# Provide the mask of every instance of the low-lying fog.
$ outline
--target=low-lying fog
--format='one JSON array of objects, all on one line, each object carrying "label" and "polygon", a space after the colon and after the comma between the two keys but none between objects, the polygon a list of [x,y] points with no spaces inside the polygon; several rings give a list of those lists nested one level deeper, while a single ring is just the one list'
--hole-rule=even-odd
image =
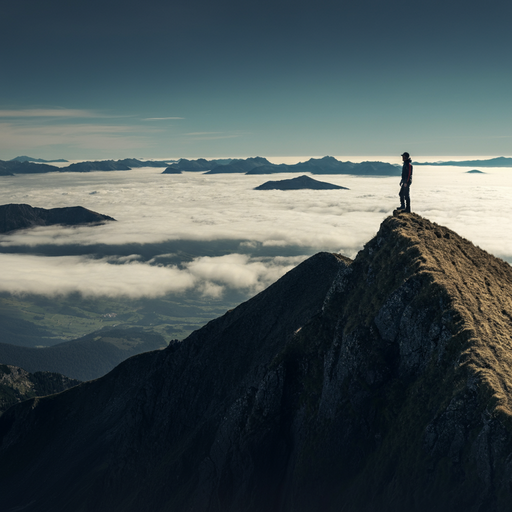
[{"label": "low-lying fog", "polygon": [[[351,190],[313,191],[257,191],[252,189],[267,181],[293,178],[295,174],[267,175],[205,175],[198,173],[161,175],[162,169],[145,168],[128,171],[26,175],[1,178],[0,204],[22,203],[45,208],[80,206],[114,217],[118,221],[103,225],[73,228],[47,227],[0,235],[0,291],[55,294],[79,291],[86,295],[160,296],[195,289],[210,297],[221,297],[226,290],[238,290],[250,295],[266,287],[309,255],[322,251],[339,252],[352,258],[376,233],[381,223],[398,205],[399,178],[316,175],[314,179],[344,186]],[[411,195],[412,210],[435,222],[449,227],[491,253],[512,263],[512,208],[512,169],[495,168],[481,169],[486,174],[466,173],[473,168],[415,166]]]}]

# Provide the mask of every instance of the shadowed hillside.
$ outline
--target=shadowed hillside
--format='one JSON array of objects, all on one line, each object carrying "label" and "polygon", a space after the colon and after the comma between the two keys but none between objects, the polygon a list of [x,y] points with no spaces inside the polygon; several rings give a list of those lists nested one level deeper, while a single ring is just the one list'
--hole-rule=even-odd
[{"label": "shadowed hillside", "polygon": [[386,218],[379,231],[352,262],[324,252],[311,257],[260,294],[163,351],[150,352],[130,358],[106,376],[54,396],[16,404],[0,418],[0,490],[5,510],[48,511],[100,511],[317,512],[354,512],[509,511],[512,506],[512,407],[509,390],[512,385],[512,268],[452,232],[412,213]]},{"label": "shadowed hillside", "polygon": [[166,343],[163,337],[157,333],[136,328],[108,328],[101,331],[91,333],[78,339],[61,343],[48,347],[39,348],[18,346],[0,342],[0,361],[21,367],[30,372],[55,372],[71,378],[82,380],[90,380],[103,376],[121,362],[133,355],[165,347]]}]

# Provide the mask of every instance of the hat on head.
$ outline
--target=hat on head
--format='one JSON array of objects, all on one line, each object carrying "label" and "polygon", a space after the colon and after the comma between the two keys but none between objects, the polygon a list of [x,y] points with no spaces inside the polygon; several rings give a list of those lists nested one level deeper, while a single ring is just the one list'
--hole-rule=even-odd
[{"label": "hat on head", "polygon": [[408,152],[404,152],[401,156],[403,157],[404,156],[407,158],[411,157],[410,156]]}]

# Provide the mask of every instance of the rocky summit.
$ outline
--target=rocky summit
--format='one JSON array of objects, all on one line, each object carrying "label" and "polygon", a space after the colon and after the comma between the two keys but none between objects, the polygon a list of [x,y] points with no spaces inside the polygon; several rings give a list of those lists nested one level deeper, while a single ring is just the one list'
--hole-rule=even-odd
[{"label": "rocky summit", "polygon": [[387,218],[354,261],[327,252],[314,255],[258,295],[166,349],[133,356],[101,379],[87,382],[56,395],[28,400],[9,408],[0,419],[0,491],[4,511],[109,511],[289,512],[432,512],[501,512],[512,510],[512,268],[453,232],[412,213]]}]

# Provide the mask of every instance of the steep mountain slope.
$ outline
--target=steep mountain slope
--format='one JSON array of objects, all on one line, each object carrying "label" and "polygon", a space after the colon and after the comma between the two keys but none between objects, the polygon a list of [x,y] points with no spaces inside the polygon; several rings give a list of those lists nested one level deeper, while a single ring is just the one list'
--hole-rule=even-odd
[{"label": "steep mountain slope", "polygon": [[46,511],[117,510],[239,512],[386,511],[509,511],[512,506],[512,410],[510,392],[512,384],[512,268],[452,232],[411,213],[385,219],[378,233],[351,264],[325,252],[312,257],[262,293],[165,350],[143,354],[129,359],[104,377],[60,394],[15,405],[0,418],[0,490],[6,510]]},{"label": "steep mountain slope", "polygon": [[44,396],[60,392],[65,390],[80,383],[78,380],[70,379],[60,374],[48,372],[42,372],[30,373],[18,367],[10,365],[0,364],[0,415],[7,409],[14,404],[26,399],[37,396]]},{"label": "steep mountain slope", "polygon": [[190,497],[198,470],[207,454],[216,429],[230,409],[248,391],[253,396],[270,363],[296,329],[320,310],[325,296],[344,261],[332,255],[323,252],[303,263],[265,291],[194,333],[184,342],[171,345],[167,349],[132,357],[102,379],[85,383],[61,395],[13,407],[1,417],[0,492],[5,508],[29,505],[27,510],[96,510],[161,509],[173,496],[178,506],[185,504]]}]

